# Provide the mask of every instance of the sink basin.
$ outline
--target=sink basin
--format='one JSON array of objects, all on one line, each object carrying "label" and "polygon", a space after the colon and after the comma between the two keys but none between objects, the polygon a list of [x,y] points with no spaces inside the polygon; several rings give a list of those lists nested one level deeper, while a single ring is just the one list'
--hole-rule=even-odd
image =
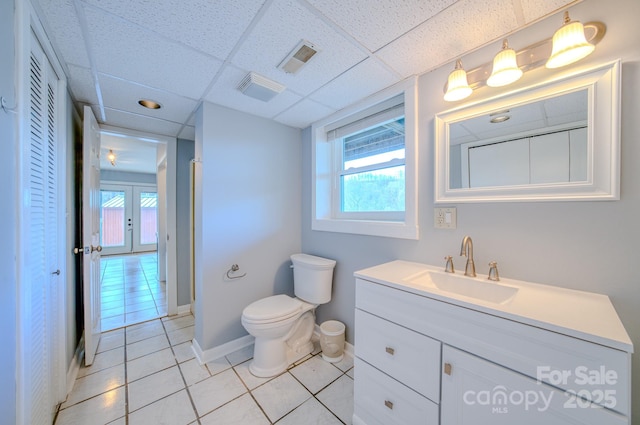
[{"label": "sink basin", "polygon": [[419,272],[404,279],[406,282],[417,285],[476,299],[491,303],[502,304],[511,300],[518,293],[518,288],[501,284],[494,282],[485,281],[475,278],[442,272],[428,271]]}]

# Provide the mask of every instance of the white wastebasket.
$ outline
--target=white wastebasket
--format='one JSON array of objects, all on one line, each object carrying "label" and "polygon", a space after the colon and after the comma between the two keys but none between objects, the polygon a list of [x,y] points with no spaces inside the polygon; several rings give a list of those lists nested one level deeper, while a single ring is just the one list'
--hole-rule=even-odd
[{"label": "white wastebasket", "polygon": [[329,320],[322,323],[320,326],[321,333],[320,338],[320,343],[322,351],[322,356],[324,360],[333,363],[340,362],[343,358],[343,354],[345,342],[345,325],[341,322],[333,320]]}]

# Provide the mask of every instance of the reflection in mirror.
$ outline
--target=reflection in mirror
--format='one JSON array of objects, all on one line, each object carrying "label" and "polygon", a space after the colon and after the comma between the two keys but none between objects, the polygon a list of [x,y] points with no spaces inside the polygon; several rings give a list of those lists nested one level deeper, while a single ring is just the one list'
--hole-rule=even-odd
[{"label": "reflection in mirror", "polygon": [[450,188],[468,188],[586,181],[587,177],[588,91],[583,89],[577,91],[528,103],[505,109],[488,112],[473,118],[451,123],[449,127],[450,171]]},{"label": "reflection in mirror", "polygon": [[547,80],[531,86],[483,101],[463,105],[436,115],[434,119],[435,139],[435,203],[576,200],[619,200],[620,182],[620,60],[597,67]]}]

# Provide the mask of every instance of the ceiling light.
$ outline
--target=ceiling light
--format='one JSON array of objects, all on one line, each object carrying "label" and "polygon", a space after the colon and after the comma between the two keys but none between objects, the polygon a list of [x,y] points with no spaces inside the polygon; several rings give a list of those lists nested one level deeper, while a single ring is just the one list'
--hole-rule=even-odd
[{"label": "ceiling light", "polygon": [[248,73],[240,83],[238,89],[246,95],[265,102],[270,100],[278,94],[285,90],[285,86],[253,72]]},{"label": "ceiling light", "polygon": [[147,99],[142,99],[138,101],[138,104],[146,108],[151,109],[159,109],[163,106],[162,105],[155,101]]},{"label": "ceiling light", "polygon": [[553,37],[553,44],[552,53],[546,64],[546,68],[559,68],[575,62],[591,54],[594,50],[595,46],[589,43],[585,37],[584,26],[578,21],[570,21],[568,10],[564,12],[564,25],[556,31]]},{"label": "ceiling light", "polygon": [[467,97],[472,93],[472,89],[468,84],[466,73],[462,66],[462,61],[458,59],[454,70],[449,74],[446,92],[444,96],[444,101],[454,101],[461,100]]},{"label": "ceiling light", "polygon": [[305,40],[301,40],[282,61],[277,67],[288,73],[294,74],[314,56],[318,51],[315,45]]},{"label": "ceiling light", "polygon": [[494,57],[492,74],[490,76],[487,80],[487,85],[491,87],[501,87],[512,83],[520,79],[524,72],[517,66],[516,53],[513,49],[509,48],[507,40],[503,40],[502,50]]},{"label": "ceiling light", "polygon": [[504,110],[502,111],[496,112],[489,115],[490,117],[490,123],[499,123],[504,122],[510,119],[512,117],[507,113],[511,112],[508,110]]},{"label": "ceiling light", "polygon": [[110,162],[112,166],[115,166],[116,155],[114,154],[113,150],[109,150],[109,152],[107,156],[107,158]]}]

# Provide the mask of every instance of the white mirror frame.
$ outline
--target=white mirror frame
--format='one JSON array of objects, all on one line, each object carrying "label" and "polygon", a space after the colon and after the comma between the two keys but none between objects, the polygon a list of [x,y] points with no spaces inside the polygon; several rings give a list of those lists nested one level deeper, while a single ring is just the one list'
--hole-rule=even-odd
[{"label": "white mirror frame", "polygon": [[[523,202],[532,201],[569,201],[620,200],[620,60],[581,72],[568,77],[541,83],[503,96],[445,111],[435,116],[435,203]],[[451,124],[491,112],[509,108],[584,88],[588,89],[588,135],[587,180],[583,182],[520,185],[496,187],[464,188],[450,188],[449,128]]]}]

